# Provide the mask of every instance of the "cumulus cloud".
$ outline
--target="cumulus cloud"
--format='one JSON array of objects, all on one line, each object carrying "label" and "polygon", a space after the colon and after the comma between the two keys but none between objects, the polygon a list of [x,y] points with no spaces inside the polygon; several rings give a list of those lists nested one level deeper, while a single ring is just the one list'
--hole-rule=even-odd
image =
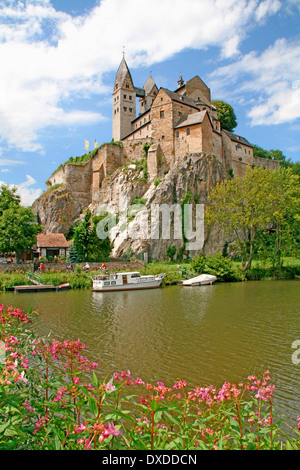
[{"label": "cumulus cloud", "polygon": [[[32,0],[22,1],[0,0],[0,52],[2,67],[0,78],[0,135],[7,143],[28,151],[40,150],[39,132],[47,126],[59,126],[72,124],[83,125],[99,121],[104,118],[98,110],[71,109],[72,100],[76,97],[87,97],[92,93],[105,93],[109,91],[103,83],[103,73],[116,69],[119,63],[122,47],[126,44],[126,55],[132,67],[162,61],[187,48],[202,49],[212,46],[219,47],[222,57],[230,58],[236,55],[249,27],[275,13],[283,6],[280,0],[200,0],[160,0],[159,12],[153,6],[153,0],[143,0],[141,8],[141,0],[102,0],[89,12],[77,17],[55,10],[49,0]],[[147,12],[146,17],[134,15],[142,9]]]},{"label": "cumulus cloud", "polygon": [[[213,87],[220,93],[228,93],[224,89],[224,82],[232,84],[228,99],[237,100],[243,98],[248,107],[248,114],[252,125],[261,125],[280,124],[293,121],[300,117],[300,88],[299,84],[300,70],[300,40],[292,41],[285,39],[278,39],[274,44],[260,54],[251,52],[228,66],[217,69],[211,76]],[[246,99],[251,96],[251,101]]]},{"label": "cumulus cloud", "polygon": [[[31,187],[36,183],[36,181],[32,176],[28,175],[26,175],[26,180],[22,183],[18,185],[8,185],[11,187],[15,187],[17,188],[17,192],[21,197],[21,204],[24,206],[31,206],[36,199],[41,195],[42,191],[41,189],[35,189]],[[7,184],[2,181],[0,181],[0,186],[5,184]]]}]

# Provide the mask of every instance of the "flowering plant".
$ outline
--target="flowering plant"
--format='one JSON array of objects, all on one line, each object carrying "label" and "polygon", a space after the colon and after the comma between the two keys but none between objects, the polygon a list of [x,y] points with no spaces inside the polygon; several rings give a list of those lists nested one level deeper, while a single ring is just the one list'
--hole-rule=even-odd
[{"label": "flowering plant", "polygon": [[286,436],[281,428],[281,421],[275,419],[273,399],[275,389],[267,370],[261,378],[250,374],[245,381],[236,384],[225,382],[222,387],[205,386],[189,389],[186,380],[178,380],[173,386],[167,386],[163,382],[147,383],[140,378],[133,378],[130,371],[115,372],[108,380],[99,381],[98,365],[87,358],[84,344],[80,341],[59,341],[48,338],[37,338],[28,326],[34,313],[23,314],[22,310],[0,305],[0,337],[4,352],[0,357],[0,449],[54,449],[86,450],[101,449],[144,450],[163,449],[167,450],[236,449],[267,449],[300,448],[300,416],[297,421],[293,436]]}]

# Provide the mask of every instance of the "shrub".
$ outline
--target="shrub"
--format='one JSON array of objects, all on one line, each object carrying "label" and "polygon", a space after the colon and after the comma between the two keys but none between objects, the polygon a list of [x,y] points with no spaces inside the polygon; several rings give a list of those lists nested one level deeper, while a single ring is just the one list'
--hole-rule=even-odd
[{"label": "shrub", "polygon": [[205,269],[206,273],[214,275],[220,280],[225,281],[233,281],[240,280],[241,276],[236,269],[233,264],[231,259],[223,256],[220,252],[216,254],[207,256],[205,260]]},{"label": "shrub", "polygon": [[238,270],[233,264],[231,259],[223,256],[222,253],[217,253],[217,254],[205,256],[201,254],[198,255],[192,259],[192,267],[197,274],[204,273],[214,275],[221,281],[234,281],[241,280],[241,274]]},{"label": "shrub", "polygon": [[197,274],[201,274],[204,272],[205,268],[205,257],[203,254],[199,254],[192,259],[191,265],[193,269]]}]

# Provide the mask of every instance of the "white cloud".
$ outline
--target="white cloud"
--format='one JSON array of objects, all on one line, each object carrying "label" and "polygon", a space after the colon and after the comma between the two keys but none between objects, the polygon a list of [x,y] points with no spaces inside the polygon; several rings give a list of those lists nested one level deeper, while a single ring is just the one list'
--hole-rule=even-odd
[{"label": "white cloud", "polygon": [[13,160],[5,158],[0,158],[0,166],[16,166],[24,164],[24,162],[20,160]]},{"label": "white cloud", "polygon": [[16,186],[19,194],[21,197],[21,201],[22,205],[27,206],[31,206],[36,199],[41,195],[42,191],[40,188],[36,189],[32,188],[32,187],[36,182],[34,178],[29,175],[26,175],[26,181]]},{"label": "white cloud", "polygon": [[[220,96],[225,91],[223,83],[230,84],[231,91],[228,98],[233,100],[238,100],[242,97],[249,108],[248,115],[251,120],[252,125],[262,125],[279,124],[293,121],[300,117],[300,86],[298,86],[300,74],[300,41],[289,41],[285,39],[278,39],[275,43],[259,55],[254,51],[228,66],[220,68],[211,75],[214,90],[218,91]],[[246,99],[247,96],[251,96],[251,101]]]},{"label": "white cloud", "polygon": [[[26,180],[22,183],[18,185],[8,185],[11,187],[15,187],[17,188],[17,192],[21,197],[21,204],[24,206],[31,206],[36,199],[41,195],[42,191],[41,189],[35,189],[31,187],[36,183],[35,179],[31,176],[30,175],[26,175]],[[4,184],[6,185],[7,184],[2,181],[0,181],[0,186]]]},{"label": "white cloud", "polygon": [[[0,136],[10,144],[27,151],[40,150],[39,131],[48,126],[59,126],[73,124],[81,125],[99,121],[103,118],[97,109],[90,111],[70,109],[70,104],[75,97],[89,96],[90,92],[103,93],[109,91],[102,83],[103,73],[116,69],[119,63],[123,45],[126,45],[126,55],[132,67],[161,61],[186,48],[202,49],[211,46],[219,47],[223,57],[229,58],[237,54],[241,42],[252,25],[277,12],[283,4],[278,0],[200,0],[159,0],[159,12],[151,0],[116,0],[102,0],[87,14],[76,17],[55,10],[48,0],[0,1],[0,52],[2,67],[0,78]],[[142,10],[147,15],[137,18],[134,13]]]}]

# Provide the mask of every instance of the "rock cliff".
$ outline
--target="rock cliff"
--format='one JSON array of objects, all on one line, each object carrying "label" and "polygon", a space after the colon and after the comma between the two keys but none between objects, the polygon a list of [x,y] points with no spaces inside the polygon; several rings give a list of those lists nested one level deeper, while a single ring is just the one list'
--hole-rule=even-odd
[{"label": "rock cliff", "polygon": [[[201,246],[197,246],[195,252],[202,250],[206,253],[216,251],[222,251],[224,244],[224,239],[221,233],[214,229],[208,231],[203,219],[203,208],[206,204],[209,191],[213,186],[227,177],[224,166],[214,156],[200,153],[187,155],[178,160],[170,171],[165,174],[161,179],[154,179],[146,178],[145,173],[138,165],[128,165],[121,168],[105,179],[88,206],[84,206],[74,195],[75,188],[63,186],[44,193],[34,204],[33,208],[36,212],[40,223],[44,225],[46,231],[67,233],[69,229],[88,207],[95,214],[106,212],[115,216],[115,224],[110,233],[110,237],[113,242],[112,257],[120,257],[129,252],[136,254],[146,253],[150,259],[160,259],[164,257],[168,246],[175,245],[177,250],[189,248],[187,235],[186,237],[186,220],[183,212],[184,204],[189,204],[192,220],[190,228],[195,235],[198,229],[202,231]],[[163,220],[161,212],[158,218],[153,217],[153,208],[170,208],[175,211],[167,211],[168,218]],[[179,226],[182,230],[181,235],[176,232],[178,224],[175,219],[181,209],[181,216]],[[201,221],[197,224],[198,207]],[[166,230],[165,237],[162,230]]]},{"label": "rock cliff", "polygon": [[44,231],[47,232],[53,233],[57,232],[67,234],[70,228],[80,216],[80,214],[85,207],[75,198],[71,188],[67,188],[63,185],[61,185],[44,192],[33,204],[32,209],[36,214],[39,223],[44,226]]}]

